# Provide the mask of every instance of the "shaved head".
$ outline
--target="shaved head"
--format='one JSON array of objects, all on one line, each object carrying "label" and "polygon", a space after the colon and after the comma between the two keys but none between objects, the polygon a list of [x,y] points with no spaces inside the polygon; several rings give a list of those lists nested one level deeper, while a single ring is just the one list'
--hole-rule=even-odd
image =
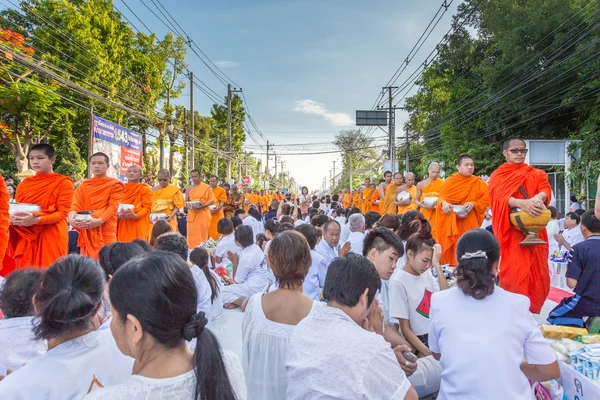
[{"label": "shaved head", "polygon": [[128,167],[128,170],[131,170],[140,173],[142,173],[142,169],[139,165],[133,164]]},{"label": "shaved head", "polygon": [[165,175],[169,177],[170,177],[170,171],[167,169],[160,169],[157,174],[158,175]]},{"label": "shaved head", "polygon": [[437,169],[438,169],[439,171],[440,167],[439,163],[435,162],[431,162],[428,167],[428,170]]},{"label": "shaved head", "polygon": [[415,179],[416,177],[416,175],[415,174],[411,172],[407,172],[405,176],[405,179],[409,179],[410,178]]}]

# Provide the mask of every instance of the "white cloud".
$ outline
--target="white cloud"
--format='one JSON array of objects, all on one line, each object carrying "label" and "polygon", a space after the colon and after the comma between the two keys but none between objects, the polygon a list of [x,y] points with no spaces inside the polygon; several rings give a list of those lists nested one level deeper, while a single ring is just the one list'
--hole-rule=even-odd
[{"label": "white cloud", "polygon": [[241,66],[241,63],[240,63],[233,61],[229,61],[223,60],[225,61],[215,61],[214,63],[217,67],[222,68],[235,68]]},{"label": "white cloud", "polygon": [[324,104],[315,101],[310,99],[304,99],[295,101],[296,106],[293,110],[307,114],[321,115],[324,118],[334,126],[346,126],[353,125],[354,121],[350,115],[345,113],[337,113],[331,112],[326,108]]}]

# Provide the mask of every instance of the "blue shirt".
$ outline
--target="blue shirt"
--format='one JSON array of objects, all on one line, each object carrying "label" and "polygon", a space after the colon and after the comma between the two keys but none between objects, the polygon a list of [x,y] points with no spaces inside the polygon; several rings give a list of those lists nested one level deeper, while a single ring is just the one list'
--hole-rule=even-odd
[{"label": "blue shirt", "polygon": [[574,289],[574,292],[582,297],[586,297],[594,300],[600,303],[600,266],[600,235],[594,235],[589,237],[583,242],[576,244],[569,256],[569,263],[565,277],[577,280],[577,284]]}]

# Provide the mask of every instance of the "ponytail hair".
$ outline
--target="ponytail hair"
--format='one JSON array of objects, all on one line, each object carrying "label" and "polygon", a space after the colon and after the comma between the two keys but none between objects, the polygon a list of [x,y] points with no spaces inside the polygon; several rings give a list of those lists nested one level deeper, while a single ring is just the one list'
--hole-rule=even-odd
[{"label": "ponytail hair", "polygon": [[186,340],[198,339],[193,360],[196,378],[195,400],[234,400],[235,398],[223,361],[218,341],[206,326],[208,322],[203,312],[196,313],[197,293],[192,275],[185,261],[169,253],[157,251],[134,259],[122,266],[111,279],[109,289],[112,307],[119,313],[120,323],[124,324],[128,315],[136,316],[145,332],[154,339],[157,344],[168,350],[180,346]]},{"label": "ponytail hair", "polygon": [[490,232],[484,229],[474,229],[464,234],[457,243],[457,258],[459,261],[457,269],[454,272],[457,286],[461,289],[464,294],[472,297],[478,300],[482,300],[493,293],[498,279],[494,273],[494,266],[499,261],[500,255],[500,248],[497,240]]},{"label": "ponytail hair", "polygon": [[209,258],[209,254],[205,249],[201,247],[197,247],[192,250],[189,256],[189,259],[192,263],[200,268],[206,277],[211,289],[211,305],[217,297],[219,293],[219,286],[217,280],[214,275],[210,271],[208,266]]},{"label": "ponytail hair", "polygon": [[90,258],[77,255],[71,255],[59,259],[44,272],[41,281],[40,286],[35,296],[38,323],[33,328],[34,335],[38,340],[43,339],[47,340],[68,335],[91,328],[91,320],[98,310],[102,302],[105,283],[103,271],[97,262]]},{"label": "ponytail hair", "polygon": [[408,239],[406,243],[406,254],[410,250],[413,254],[417,254],[427,248],[433,248],[436,242],[432,235],[432,228],[428,220],[420,212],[409,224],[408,229],[414,232]]}]

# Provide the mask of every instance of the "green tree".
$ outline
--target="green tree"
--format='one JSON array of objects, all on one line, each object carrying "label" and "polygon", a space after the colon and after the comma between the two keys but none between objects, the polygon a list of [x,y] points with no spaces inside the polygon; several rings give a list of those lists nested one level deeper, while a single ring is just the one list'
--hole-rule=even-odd
[{"label": "green tree", "polygon": [[337,186],[345,188],[349,187],[354,189],[361,185],[364,179],[368,177],[372,179],[371,175],[376,168],[377,162],[375,162],[377,153],[371,144],[372,140],[364,132],[357,130],[341,130],[335,137],[333,143],[341,150],[342,162],[342,177]]}]

